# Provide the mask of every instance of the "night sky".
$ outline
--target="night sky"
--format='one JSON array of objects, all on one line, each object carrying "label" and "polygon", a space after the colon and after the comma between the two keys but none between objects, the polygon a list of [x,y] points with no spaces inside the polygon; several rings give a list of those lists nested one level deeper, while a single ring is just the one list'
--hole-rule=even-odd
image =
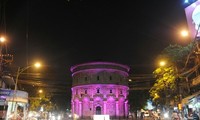
[{"label": "night sky", "polygon": [[6,6],[5,13],[6,21],[6,28],[1,28],[1,31],[6,30],[6,35],[8,39],[8,51],[14,55],[14,64],[21,66],[26,66],[27,62],[30,64],[34,61],[39,60],[48,67],[42,73],[48,73],[47,78],[43,78],[40,80],[57,85],[61,84],[66,85],[66,92],[63,92],[62,97],[58,97],[61,104],[70,104],[70,90],[71,76],[70,67],[77,64],[94,61],[106,61],[124,64],[130,66],[132,74],[151,74],[153,69],[155,68],[155,58],[162,50],[170,44],[178,43],[179,45],[181,39],[178,34],[179,30],[183,28],[187,28],[186,19],[184,10],[183,1],[179,0],[113,0],[6,0]]}]

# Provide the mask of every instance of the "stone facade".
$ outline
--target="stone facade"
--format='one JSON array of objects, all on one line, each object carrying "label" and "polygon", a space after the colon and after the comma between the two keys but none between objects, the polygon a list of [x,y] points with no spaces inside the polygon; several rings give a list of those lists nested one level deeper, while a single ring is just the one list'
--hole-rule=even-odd
[{"label": "stone facade", "polygon": [[90,62],[92,63],[87,63],[81,64],[71,67],[72,76],[73,80],[72,87],[72,97],[71,101],[72,113],[73,115],[77,115],[81,118],[88,118],[93,116],[94,115],[110,115],[110,117],[115,118],[122,118],[128,116],[129,107],[127,98],[129,89],[128,86],[128,82],[127,78],[129,74],[128,73],[130,68],[128,66],[120,64],[108,62]]}]

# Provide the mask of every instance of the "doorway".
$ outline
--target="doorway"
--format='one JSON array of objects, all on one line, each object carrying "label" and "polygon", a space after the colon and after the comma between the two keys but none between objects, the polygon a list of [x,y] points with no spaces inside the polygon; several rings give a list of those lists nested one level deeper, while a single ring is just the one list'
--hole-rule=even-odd
[{"label": "doorway", "polygon": [[101,115],[101,108],[102,107],[98,106],[96,108],[96,115]]}]

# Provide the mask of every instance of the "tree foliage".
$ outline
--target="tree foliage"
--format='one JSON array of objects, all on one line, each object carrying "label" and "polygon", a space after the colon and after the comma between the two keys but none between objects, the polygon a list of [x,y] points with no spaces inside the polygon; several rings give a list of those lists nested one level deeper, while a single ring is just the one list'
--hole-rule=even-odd
[{"label": "tree foliage", "polygon": [[44,110],[47,111],[51,111],[54,107],[50,100],[51,100],[51,95],[46,95],[43,93],[39,93],[37,97],[32,97],[34,98],[30,99],[30,108],[28,108],[32,111],[39,111],[42,106]]},{"label": "tree foliage", "polygon": [[135,91],[130,91],[129,93],[128,100],[129,98],[129,102],[131,106],[130,109],[131,107],[131,111],[136,111],[141,109],[145,107],[147,103],[147,99],[149,98],[148,91],[137,91],[133,90]]},{"label": "tree foliage", "polygon": [[169,99],[174,97],[173,94],[174,92],[175,94],[176,88],[176,79],[177,75],[176,68],[173,66],[169,66],[171,67],[161,67],[156,69],[153,73],[154,75],[157,79],[153,86],[150,90],[150,95],[153,99],[154,102],[162,104],[168,104],[169,100]]},{"label": "tree foliage", "polygon": [[194,45],[194,43],[191,43],[186,46],[183,46],[175,44],[176,45],[170,45],[163,50],[162,54],[164,54],[170,57],[171,61],[175,63],[180,62],[185,62],[181,60],[183,59],[181,58],[186,58],[186,57],[191,51]]},{"label": "tree foliage", "polygon": [[158,60],[165,59],[163,60],[167,61],[167,65],[162,67],[159,67],[153,71],[153,74],[156,79],[156,80],[153,86],[150,90],[150,95],[154,101],[155,102],[159,104],[163,104],[165,105],[169,104],[169,101],[173,99],[177,99],[177,80],[179,77],[179,72],[183,69],[185,68],[188,57],[193,49],[194,45],[194,43],[192,42],[186,46],[174,45],[170,45],[164,49],[158,57]]},{"label": "tree foliage", "polygon": [[192,42],[186,46],[176,45],[178,44],[172,45],[170,45],[164,49],[161,53],[161,55],[157,58],[162,57],[166,58],[170,61],[168,62],[174,65],[180,70],[184,69],[186,66],[188,57],[190,57],[191,53],[193,53],[194,46],[194,42]]}]

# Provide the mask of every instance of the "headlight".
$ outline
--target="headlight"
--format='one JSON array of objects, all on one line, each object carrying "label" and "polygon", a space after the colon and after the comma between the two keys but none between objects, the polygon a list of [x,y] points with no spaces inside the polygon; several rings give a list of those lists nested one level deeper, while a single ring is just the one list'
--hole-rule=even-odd
[{"label": "headlight", "polygon": [[168,118],[169,116],[169,114],[168,113],[164,113],[164,118]]},{"label": "headlight", "polygon": [[56,119],[55,116],[52,116],[51,119],[54,120]]},{"label": "headlight", "polygon": [[57,117],[58,120],[61,120],[61,116],[59,114]]}]

